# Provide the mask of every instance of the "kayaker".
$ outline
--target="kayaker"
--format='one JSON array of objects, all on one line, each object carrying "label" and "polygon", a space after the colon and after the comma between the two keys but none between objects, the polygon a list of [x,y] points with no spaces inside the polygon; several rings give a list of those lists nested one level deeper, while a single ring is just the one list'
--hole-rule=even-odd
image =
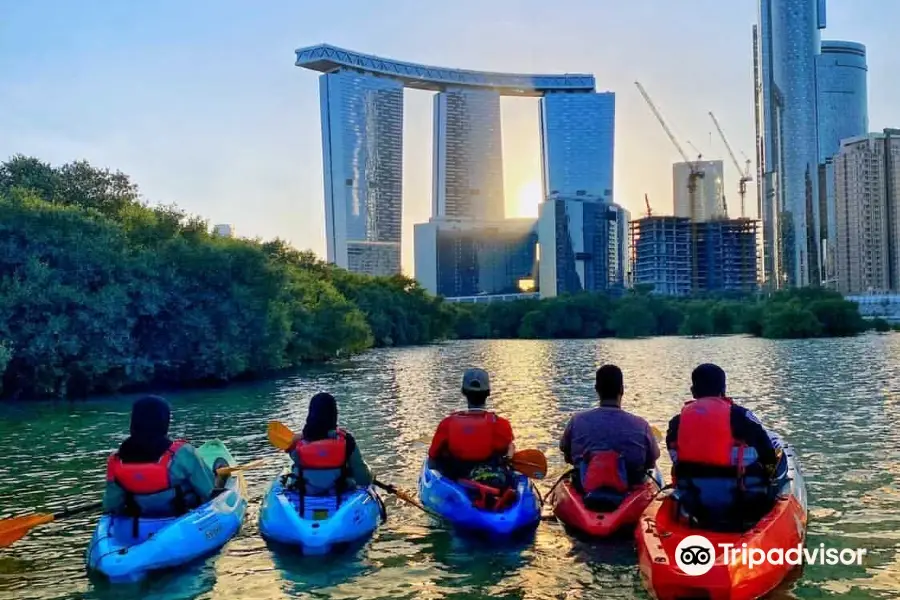
[{"label": "kayaker", "polygon": [[434,435],[428,453],[431,466],[448,478],[482,484],[501,491],[511,486],[511,478],[504,459],[512,456],[515,451],[513,430],[509,421],[486,409],[487,400],[491,392],[489,373],[479,368],[470,368],[463,373],[461,391],[467,402],[467,409],[447,416],[440,422]]},{"label": "kayaker", "polygon": [[600,367],[596,372],[595,387],[600,403],[598,407],[577,413],[569,420],[561,438],[559,446],[566,462],[577,467],[574,483],[580,491],[589,495],[595,503],[616,503],[621,500],[630,488],[644,482],[648,471],[654,470],[660,451],[650,425],[645,419],[623,410],[621,406],[624,394],[624,380],[622,370],[615,365],[609,364]]},{"label": "kayaker", "polygon": [[293,462],[293,486],[304,496],[323,496],[335,494],[339,497],[346,491],[371,485],[374,476],[362,456],[356,441],[350,433],[338,427],[338,411],[336,399],[330,393],[317,393],[310,401],[306,422],[301,433],[296,436],[288,452]]},{"label": "kayaker", "polygon": [[145,395],[133,404],[130,425],[130,435],[109,458],[107,464],[107,482],[103,498],[103,512],[133,516],[177,516],[208,501],[224,484],[224,479],[219,481],[190,444],[182,440],[171,440],[168,436],[171,414],[170,406],[162,397]]},{"label": "kayaker", "polygon": [[698,518],[704,514],[711,518],[728,520],[736,512],[748,514],[767,507],[769,483],[774,474],[778,459],[777,447],[757,417],[747,409],[734,403],[726,394],[726,373],[716,364],[701,364],[693,371],[691,391],[694,399],[683,406],[680,413],[671,419],[665,440],[673,463],[672,475],[683,501],[684,508]]}]

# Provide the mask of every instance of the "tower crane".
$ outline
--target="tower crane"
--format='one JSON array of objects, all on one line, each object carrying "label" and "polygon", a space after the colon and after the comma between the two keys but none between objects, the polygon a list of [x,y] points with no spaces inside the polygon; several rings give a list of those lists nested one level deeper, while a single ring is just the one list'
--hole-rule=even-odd
[{"label": "tower crane", "polygon": [[657,119],[672,143],[681,156],[684,162],[689,165],[689,173],[687,186],[690,209],[692,268],[692,292],[696,294],[699,290],[698,253],[697,235],[696,204],[697,179],[704,178],[705,174],[700,168],[699,164],[690,160],[681,145],[677,140],[657,108],[640,82],[636,81],[635,84],[644,99]]},{"label": "tower crane", "polygon": [[745,218],[745,198],[747,187],[747,183],[753,181],[753,177],[750,174],[750,169],[751,163],[750,159],[746,159],[745,168],[742,170],[738,161],[717,119],[711,110],[709,114],[734,164],[740,175],[739,184],[739,188],[740,204],[741,208],[740,212],[741,218]]},{"label": "tower crane", "polygon": [[652,211],[648,196],[645,192],[644,197],[646,209],[646,216],[648,217],[652,217]]}]

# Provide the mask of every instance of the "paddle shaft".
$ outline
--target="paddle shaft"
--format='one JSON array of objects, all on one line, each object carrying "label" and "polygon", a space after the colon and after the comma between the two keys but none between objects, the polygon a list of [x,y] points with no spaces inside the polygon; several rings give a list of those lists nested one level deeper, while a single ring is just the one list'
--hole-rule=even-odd
[{"label": "paddle shaft", "polygon": [[94,503],[78,506],[70,509],[65,507],[63,510],[53,514],[53,520],[56,520],[101,509],[103,505],[102,501],[94,502]]},{"label": "paddle shaft", "polygon": [[383,490],[397,497],[407,503],[419,509],[428,514],[437,518],[442,518],[441,516],[430,510],[410,496],[409,494],[401,490],[390,484],[386,484],[374,479],[373,484]]}]

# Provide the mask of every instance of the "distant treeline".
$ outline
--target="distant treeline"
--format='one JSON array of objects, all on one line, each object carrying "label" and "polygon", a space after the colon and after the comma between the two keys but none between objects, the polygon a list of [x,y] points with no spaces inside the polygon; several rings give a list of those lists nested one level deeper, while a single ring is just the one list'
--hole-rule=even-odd
[{"label": "distant treeline", "polygon": [[769,338],[798,338],[852,336],[866,330],[870,325],[883,331],[890,328],[883,320],[869,324],[861,317],[856,304],[845,300],[839,293],[819,288],[805,288],[778,292],[765,299],[758,299],[754,296],[682,299],[653,295],[650,287],[639,286],[619,298],[598,294],[583,294],[538,300],[532,299],[502,303],[455,305],[455,329],[458,336],[464,338],[588,338],[611,337],[631,338],[649,336],[688,335],[692,336],[737,334],[742,333]]},{"label": "distant treeline", "polygon": [[447,338],[583,338],[746,333],[773,338],[854,335],[866,327],[855,306],[832,292],[810,289],[779,293],[762,302],[752,298],[677,300],[652,295],[642,287],[618,299],[596,294],[491,304],[451,304],[427,294],[415,281],[403,276],[377,278],[353,274],[320,261],[312,253],[297,251],[283,242],[225,238],[209,234],[209,223],[171,206],[148,206],[129,177],[79,161],[55,167],[34,158],[17,156],[0,165],[0,392],[6,397],[69,397],[124,390],[215,384],[267,375],[305,363],[347,356],[374,346],[420,344]]}]

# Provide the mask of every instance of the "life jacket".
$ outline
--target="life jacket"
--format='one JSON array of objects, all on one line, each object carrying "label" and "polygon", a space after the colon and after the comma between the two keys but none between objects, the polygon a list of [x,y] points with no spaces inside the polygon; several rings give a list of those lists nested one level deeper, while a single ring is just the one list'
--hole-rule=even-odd
[{"label": "life jacket", "polygon": [[146,512],[142,507],[142,502],[149,501],[150,497],[159,496],[167,501],[161,503],[168,506],[164,514],[149,516],[176,516],[186,513],[189,507],[186,491],[179,486],[172,484],[170,466],[177,451],[187,443],[183,440],[175,440],[156,463],[124,463],[117,452],[110,455],[107,461],[107,481],[116,483],[125,493],[125,514],[132,517],[132,536],[138,538],[140,518]]},{"label": "life jacket", "polygon": [[733,437],[731,425],[731,410],[733,403],[731,398],[705,397],[687,403],[682,408],[675,450],[678,462],[705,465],[716,467],[728,467],[743,468],[743,453],[746,446]]},{"label": "life jacket", "polygon": [[628,493],[629,487],[628,476],[624,459],[620,453],[610,450],[605,450],[587,453],[579,463],[579,472],[581,484],[586,495],[601,490],[608,490],[620,494]]},{"label": "life jacket", "polygon": [[301,504],[305,495],[320,496],[335,493],[339,503],[348,475],[348,444],[346,434],[342,429],[338,429],[326,439],[313,441],[299,440],[289,452],[294,460],[296,487],[300,494]]},{"label": "life jacket", "polygon": [[110,455],[107,462],[107,481],[116,483],[128,494],[135,496],[146,496],[161,493],[172,489],[170,474],[170,466],[175,454],[186,442],[182,440],[177,440],[172,443],[157,462],[151,463],[123,463],[117,451]]},{"label": "life jacket", "polygon": [[447,452],[456,460],[469,463],[480,463],[489,461],[496,458],[498,453],[494,447],[494,426],[498,419],[496,415],[489,411],[461,411],[448,416],[448,433]]}]

